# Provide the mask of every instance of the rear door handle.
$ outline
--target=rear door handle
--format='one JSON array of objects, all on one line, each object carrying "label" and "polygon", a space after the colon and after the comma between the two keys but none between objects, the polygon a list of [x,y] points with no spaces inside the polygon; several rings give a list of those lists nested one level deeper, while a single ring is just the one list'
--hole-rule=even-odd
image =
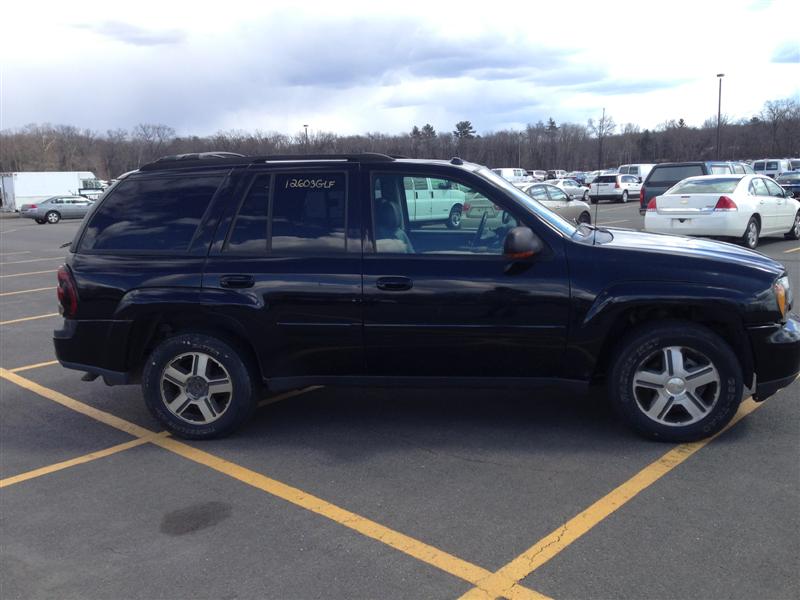
[{"label": "rear door handle", "polygon": [[220,286],[224,288],[233,289],[243,289],[253,287],[254,283],[254,277],[250,275],[231,274],[233,275],[224,275],[220,277]]},{"label": "rear door handle", "polygon": [[386,291],[404,291],[412,289],[413,285],[412,280],[406,277],[396,276],[391,277],[384,277],[378,278],[376,285],[378,289]]}]

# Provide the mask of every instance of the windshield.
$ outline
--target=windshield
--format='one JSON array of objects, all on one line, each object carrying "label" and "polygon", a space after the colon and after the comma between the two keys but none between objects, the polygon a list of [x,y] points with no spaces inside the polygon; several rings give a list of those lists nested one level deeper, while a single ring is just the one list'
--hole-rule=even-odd
[{"label": "windshield", "polygon": [[690,179],[682,181],[667,191],[664,195],[679,194],[695,194],[712,193],[716,194],[733,193],[742,178],[720,177],[721,178],[699,179]]},{"label": "windshield", "polygon": [[503,189],[515,198],[519,203],[528,208],[549,225],[563,234],[567,236],[572,237],[578,229],[572,224],[529,196],[509,182],[485,167],[480,167],[476,172]]}]

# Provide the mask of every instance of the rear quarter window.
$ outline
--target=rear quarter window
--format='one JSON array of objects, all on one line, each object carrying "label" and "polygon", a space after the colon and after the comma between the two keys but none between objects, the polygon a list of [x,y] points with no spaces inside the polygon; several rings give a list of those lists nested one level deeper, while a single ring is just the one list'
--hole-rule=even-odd
[{"label": "rear quarter window", "polygon": [[602,175],[597,177],[594,181],[594,183],[616,183],[617,179],[617,175]]},{"label": "rear quarter window", "polygon": [[106,197],[93,215],[87,226],[80,245],[81,250],[106,251],[180,252],[188,250],[191,241],[216,191],[224,177],[220,175],[211,176],[140,178],[132,178],[121,181],[110,195]]},{"label": "rear quarter window", "polygon": [[683,166],[674,166],[654,167],[647,180],[647,185],[666,185],[670,186],[688,177],[704,175],[703,169],[702,165],[685,165]]}]

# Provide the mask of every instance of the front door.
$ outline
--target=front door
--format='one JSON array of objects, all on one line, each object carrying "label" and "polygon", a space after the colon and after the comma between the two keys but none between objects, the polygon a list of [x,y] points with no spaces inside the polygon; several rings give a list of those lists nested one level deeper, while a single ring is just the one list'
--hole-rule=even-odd
[{"label": "front door", "polygon": [[[502,210],[482,213],[478,219],[464,219],[459,229],[448,229],[443,223],[422,228],[409,220],[404,184],[406,178],[426,177],[425,173],[403,170],[404,165],[393,165],[365,176],[361,183],[373,210],[375,229],[364,241],[364,339],[367,374],[384,376],[509,377],[544,377],[557,375],[565,344],[569,302],[569,287],[563,239],[528,214],[510,208],[508,199],[475,181],[447,181],[451,189],[467,189],[466,196],[484,197]],[[506,233],[518,224],[530,225],[545,240],[546,250],[528,262],[512,263],[502,253]]]}]

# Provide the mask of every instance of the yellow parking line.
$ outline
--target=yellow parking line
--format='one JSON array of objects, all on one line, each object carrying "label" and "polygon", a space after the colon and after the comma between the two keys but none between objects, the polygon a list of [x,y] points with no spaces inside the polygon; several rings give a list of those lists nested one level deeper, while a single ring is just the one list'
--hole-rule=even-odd
[{"label": "yellow parking line", "polygon": [[[147,429],[73,399],[63,394],[8,371],[0,367],[0,377],[59,404],[156,445],[181,456],[331,520],[479,587],[488,597],[497,598],[496,590],[503,588],[509,599],[548,600],[546,597],[515,582],[505,580],[485,569],[453,555],[293,487],[178,441],[162,437]],[[493,587],[485,586],[483,581],[489,581]]]},{"label": "yellow parking line", "polygon": [[324,386],[316,385],[318,386],[311,386],[301,389],[288,392],[264,399],[257,404],[257,407],[261,407],[273,404],[283,400],[323,388]]},{"label": "yellow parking line", "polygon": [[796,247],[798,248],[791,249],[783,252],[785,253],[789,253],[796,252],[800,251],[800,247]]},{"label": "yellow parking line", "polygon": [[36,262],[40,262],[50,260],[64,260],[64,256],[57,256],[53,257],[47,257],[41,258],[20,260],[16,261],[12,261],[0,262],[0,265],[17,264]]},{"label": "yellow parking line", "polygon": [[56,287],[42,287],[44,288],[39,288],[24,290],[8,292],[4,292],[0,293],[0,297],[10,296],[14,295],[52,290],[56,289]]},{"label": "yellow parking line", "polygon": [[38,368],[59,364],[57,360],[52,360],[54,361],[49,361],[32,364],[10,369],[9,370],[10,373],[17,373]]},{"label": "yellow parking line", "polygon": [[4,325],[8,325],[26,321],[35,320],[60,316],[59,313],[50,313],[46,314],[27,317],[10,320],[4,321],[0,321],[0,326]]},{"label": "yellow parking line", "polygon": [[0,278],[4,278],[24,276],[35,275],[41,274],[56,273],[56,270],[46,270],[44,271],[30,272],[11,274],[4,275],[0,275]]},{"label": "yellow parking line", "polygon": [[[503,567],[492,576],[498,578],[497,582],[487,580],[484,585],[497,588],[501,581],[521,581],[528,576],[644,490],[664,476],[730,428],[747,415],[763,405],[748,399],[741,406],[731,422],[720,432],[702,441],[678,445],[580,513],[553,531]],[[484,598],[483,591],[474,588],[462,596],[460,600]]]},{"label": "yellow parking line", "polygon": [[156,437],[161,437],[169,435],[167,431],[148,437],[142,437],[95,452],[33,470],[0,480],[0,488],[4,488],[18,483],[40,477],[45,475],[112,455],[150,442]]},{"label": "yellow parking line", "polygon": [[32,252],[30,251],[17,251],[13,252],[5,252],[1,254],[6,257],[9,256],[23,254],[28,254]]},{"label": "yellow parking line", "polygon": [[73,399],[59,392],[41,385],[0,367],[0,377],[41,396],[110,426],[136,437],[151,437],[155,432],[127,421],[109,413],[105,412]]}]

